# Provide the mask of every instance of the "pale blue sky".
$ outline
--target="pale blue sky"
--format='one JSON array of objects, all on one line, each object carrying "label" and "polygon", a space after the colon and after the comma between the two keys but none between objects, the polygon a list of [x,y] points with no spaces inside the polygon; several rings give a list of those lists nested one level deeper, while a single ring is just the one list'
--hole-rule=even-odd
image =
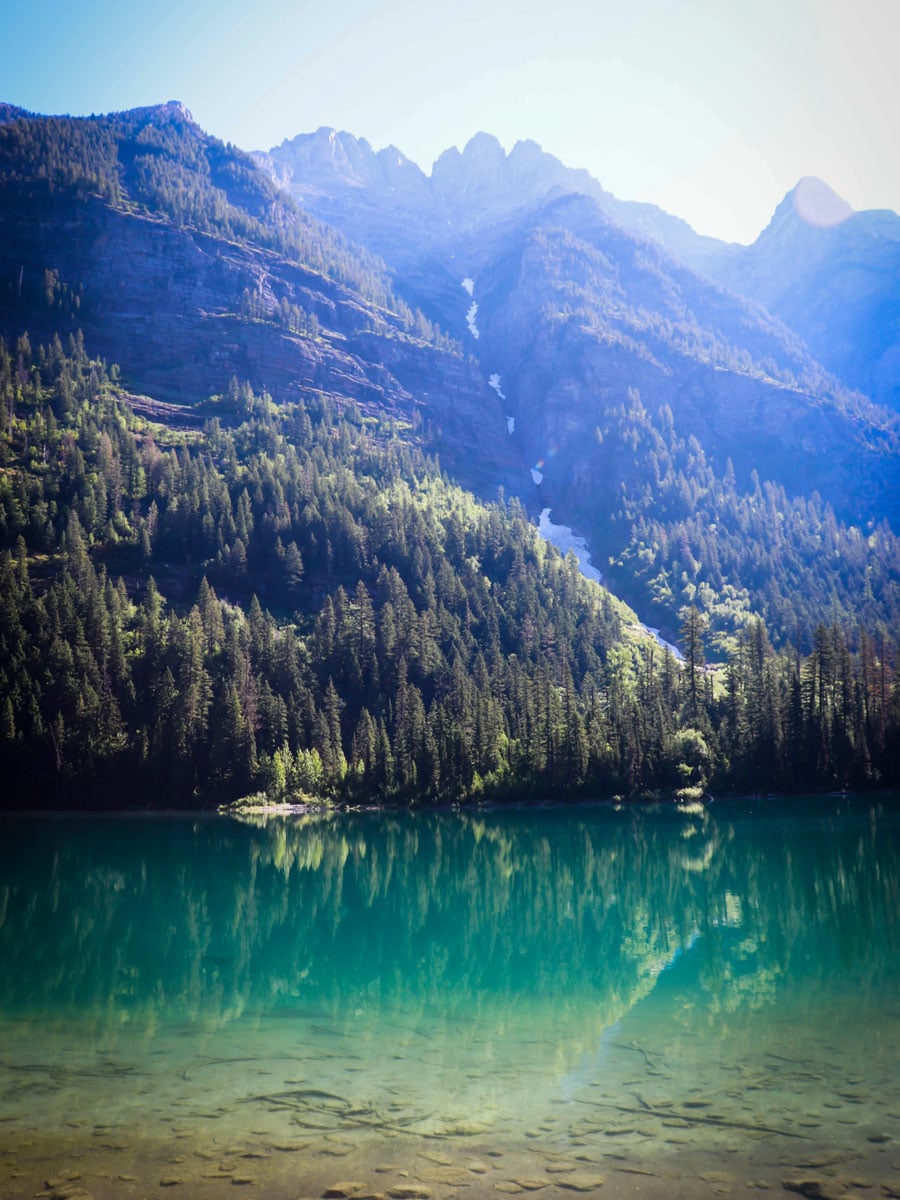
[{"label": "pale blue sky", "polygon": [[520,138],[532,138],[572,167],[585,167],[621,198],[649,200],[689,220],[701,232],[746,242],[756,236],[783,195],[804,174],[820,175],[856,208],[900,207],[900,156],[896,152],[900,99],[900,0],[517,0],[248,0],[154,0],[153,4],[104,0],[0,0],[5,49],[0,68],[0,98],[39,112],[101,113],[171,99],[183,100],[207,131],[249,149],[263,149],[324,124],[348,130],[380,147],[393,143],[428,171],[437,154],[482,129],[495,134],[508,150]]}]

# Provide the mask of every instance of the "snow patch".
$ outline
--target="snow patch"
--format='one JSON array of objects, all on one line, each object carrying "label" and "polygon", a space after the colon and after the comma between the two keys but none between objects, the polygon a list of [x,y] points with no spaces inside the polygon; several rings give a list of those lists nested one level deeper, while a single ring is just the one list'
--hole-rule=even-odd
[{"label": "snow patch", "polygon": [[469,332],[476,339],[480,338],[480,333],[476,325],[475,320],[478,309],[478,304],[473,301],[466,313],[466,320]]},{"label": "snow patch", "polygon": [[531,468],[531,474],[533,481],[536,485],[541,485],[543,478],[543,473],[536,468]]},{"label": "snow patch", "polygon": [[489,378],[488,382],[488,386],[492,388],[497,394],[500,399],[507,399],[501,389],[501,383],[499,373],[492,373]]},{"label": "snow patch", "polygon": [[508,431],[511,436],[515,430],[515,416],[507,416],[506,419]]},{"label": "snow patch", "polygon": [[[574,534],[570,527],[555,524],[550,521],[550,508],[543,508],[539,520],[539,533],[549,542],[557,547],[565,555],[571,550],[577,559],[581,573],[587,578],[599,583],[602,579],[602,573],[591,564],[585,538]],[[532,469],[532,476],[541,474]]]},{"label": "snow patch", "polygon": [[[473,301],[466,314],[466,320],[469,333],[476,339],[480,338],[480,333],[475,322],[478,309],[477,303]],[[461,281],[461,285],[470,297],[474,295],[475,280],[468,276]]]}]

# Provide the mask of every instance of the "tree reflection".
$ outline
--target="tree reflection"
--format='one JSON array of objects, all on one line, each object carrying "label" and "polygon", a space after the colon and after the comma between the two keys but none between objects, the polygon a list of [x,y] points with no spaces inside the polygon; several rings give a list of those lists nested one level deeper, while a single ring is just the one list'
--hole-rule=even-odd
[{"label": "tree reflection", "polygon": [[798,804],[790,816],[742,815],[739,809],[610,808],[305,816],[260,822],[81,819],[6,822],[0,895],[0,1006],[7,1017],[27,1012],[50,1020],[89,1019],[105,1026],[179,1020],[215,1025],[251,1014],[260,1018],[320,1012],[335,1020],[372,1007],[457,1020],[465,1013],[513,1026],[538,1009],[555,1011],[561,1053],[586,1045],[653,990],[661,974],[700,941],[704,950],[689,1004],[712,1015],[769,1005],[783,988],[874,987],[897,959],[898,823],[895,812],[870,803]]}]

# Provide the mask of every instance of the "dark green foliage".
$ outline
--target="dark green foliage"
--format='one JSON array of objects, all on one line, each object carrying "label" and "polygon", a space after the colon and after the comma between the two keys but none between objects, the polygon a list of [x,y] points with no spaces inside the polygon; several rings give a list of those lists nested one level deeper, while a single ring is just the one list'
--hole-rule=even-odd
[{"label": "dark green foliage", "polygon": [[201,435],[148,427],[121,404],[102,364],[89,360],[77,339],[34,352],[24,337],[12,353],[0,346],[0,760],[9,804],[213,805],[259,791],[272,800],[306,797],[336,801],[451,801],[512,795],[637,794],[683,789],[863,785],[897,781],[900,693],[893,674],[896,650],[882,625],[869,632],[819,626],[811,653],[774,652],[760,621],[745,626],[720,688],[703,665],[704,623],[696,607],[686,614],[689,668],[645,643],[625,639],[629,613],[542,540],[518,503],[479,504],[388,428],[372,429],[350,405],[343,415],[321,399],[284,409],[236,384],[235,428],[213,421]]},{"label": "dark green foliage", "polygon": [[597,531],[597,540],[613,559],[611,576],[617,587],[660,625],[677,630],[681,611],[692,604],[709,620],[713,657],[722,658],[734,648],[734,635],[760,615],[780,646],[796,639],[799,629],[805,649],[810,649],[813,628],[821,620],[900,628],[900,541],[884,522],[865,531],[839,520],[820,496],[790,497],[784,487],[752,475],[749,488],[741,487],[729,462],[718,473],[695,438],[682,439],[675,431],[670,410],[664,407],[656,417],[649,413],[634,390],[626,403],[602,412],[603,432],[598,438],[592,475],[605,489],[596,506],[615,518]]}]

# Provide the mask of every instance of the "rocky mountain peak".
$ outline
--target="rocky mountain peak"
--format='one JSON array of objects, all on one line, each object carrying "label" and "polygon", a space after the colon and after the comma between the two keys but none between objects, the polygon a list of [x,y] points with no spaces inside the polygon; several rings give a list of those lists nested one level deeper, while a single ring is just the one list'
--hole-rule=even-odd
[{"label": "rocky mountain peak", "polygon": [[[456,210],[460,219],[475,220],[476,216],[493,215],[520,208],[557,190],[581,190],[560,162],[533,141],[519,141],[508,155],[495,136],[479,131],[466,145],[462,153],[456,148],[445,151],[433,165],[431,180],[432,192],[444,210]],[[595,189],[600,187],[592,180]]]},{"label": "rocky mountain peak", "polygon": [[505,151],[496,136],[480,130],[467,142],[462,155],[463,159],[472,162],[502,162],[506,157]]},{"label": "rocky mountain peak", "polygon": [[280,177],[303,191],[332,191],[339,193],[350,191],[367,190],[378,193],[414,191],[427,192],[427,181],[420,168],[392,145],[376,152],[365,138],[358,138],[347,132],[324,126],[312,133],[299,135],[283,142],[264,157],[275,166]]},{"label": "rocky mountain peak", "polygon": [[170,100],[164,103],[131,109],[121,115],[150,124],[154,123],[161,124],[179,123],[181,124],[196,125],[192,112],[181,101]]}]

